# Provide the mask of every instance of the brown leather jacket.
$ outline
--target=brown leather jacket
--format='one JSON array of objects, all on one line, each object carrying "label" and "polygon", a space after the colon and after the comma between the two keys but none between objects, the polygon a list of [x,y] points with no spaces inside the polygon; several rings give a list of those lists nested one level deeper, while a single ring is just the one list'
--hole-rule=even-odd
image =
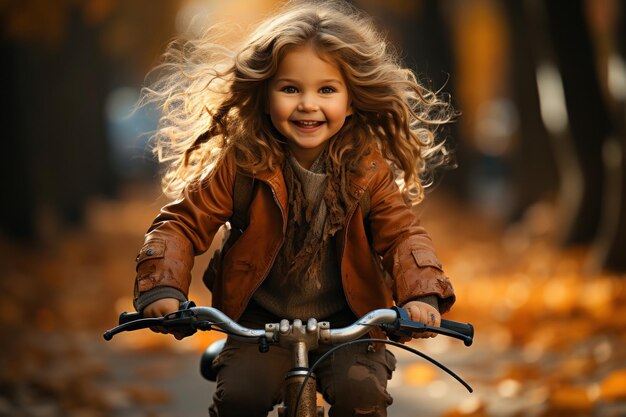
[{"label": "brown leather jacket", "polygon": [[[351,176],[349,188],[354,198],[348,210],[347,227],[336,236],[338,258],[340,262],[343,288],[350,308],[359,317],[373,309],[391,307],[394,302],[401,306],[410,300],[430,295],[438,295],[440,312],[445,313],[454,302],[455,296],[451,285],[435,255],[431,240],[415,215],[405,204],[396,184],[391,169],[378,152],[373,152],[361,162],[360,174]],[[165,206],[148,231],[144,244],[137,258],[137,274],[135,286],[135,297],[144,292],[162,286],[174,287],[187,296],[194,258],[208,249],[217,231],[232,216],[234,179],[236,170],[233,158],[227,158],[224,163],[219,165],[211,180],[200,189],[187,192],[184,198]],[[212,301],[214,306],[236,320],[240,317],[254,293],[268,274],[284,238],[288,211],[287,190],[282,173],[280,169],[257,174],[259,185],[255,190],[249,211],[249,226],[223,258],[223,275],[212,283]],[[365,191],[370,195],[370,208],[366,227],[358,202]],[[370,242],[375,252],[382,257],[382,264],[392,279],[385,278],[379,262],[371,255]]]}]

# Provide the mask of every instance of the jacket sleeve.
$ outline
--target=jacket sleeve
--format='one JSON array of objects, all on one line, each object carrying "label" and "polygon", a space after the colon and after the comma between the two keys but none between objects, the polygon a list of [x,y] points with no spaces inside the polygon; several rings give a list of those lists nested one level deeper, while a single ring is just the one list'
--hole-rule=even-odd
[{"label": "jacket sleeve", "polygon": [[208,249],[219,228],[231,217],[233,207],[234,161],[226,159],[218,165],[214,174],[200,186],[186,190],[182,198],[163,207],[146,234],[144,243],[136,259],[137,263],[136,268],[137,272],[134,289],[134,304],[138,307],[138,300],[141,295],[158,287],[171,287],[186,296],[188,295],[194,258]]},{"label": "jacket sleeve", "polygon": [[383,265],[392,278],[394,298],[398,305],[403,305],[412,300],[422,299],[431,295],[437,296],[439,309],[443,314],[449,310],[456,298],[450,282],[443,271],[442,266],[436,256],[431,239],[414,212],[406,203],[395,181],[394,175],[388,164],[382,158],[378,163],[379,167],[370,184],[370,207],[369,219],[373,248],[382,258]]}]

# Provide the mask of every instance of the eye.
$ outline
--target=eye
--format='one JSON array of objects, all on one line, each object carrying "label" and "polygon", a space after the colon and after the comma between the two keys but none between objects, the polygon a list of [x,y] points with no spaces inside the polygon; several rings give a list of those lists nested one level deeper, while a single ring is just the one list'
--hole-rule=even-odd
[{"label": "eye", "polygon": [[280,91],[289,94],[294,94],[298,92],[297,88],[292,86],[283,86]]},{"label": "eye", "polygon": [[336,90],[332,87],[327,86],[325,87],[320,88],[320,93],[325,94],[330,94],[335,92]]}]

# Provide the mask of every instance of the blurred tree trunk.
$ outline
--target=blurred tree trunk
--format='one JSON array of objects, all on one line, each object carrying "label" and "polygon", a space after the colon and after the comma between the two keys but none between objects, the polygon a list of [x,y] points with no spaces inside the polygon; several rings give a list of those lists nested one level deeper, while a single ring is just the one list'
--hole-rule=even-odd
[{"label": "blurred tree trunk", "polygon": [[[591,268],[596,269],[603,267],[619,271],[626,271],[626,91],[615,91],[615,86],[609,86],[605,99],[608,104],[608,114],[612,119],[614,129],[604,149],[604,158],[607,176],[607,186],[603,200],[605,205],[604,209],[602,226],[595,242],[593,256],[590,262]],[[619,16],[610,38],[615,48],[612,53],[621,60],[622,66],[626,61],[626,4],[617,2]],[[611,71],[619,71],[624,69],[622,67],[609,69],[609,77],[619,76],[619,74],[611,74]]]},{"label": "blurred tree trunk", "polygon": [[44,70],[39,73],[42,90],[41,111],[49,169],[47,177],[54,180],[47,185],[52,191],[51,200],[64,224],[81,224],[84,214],[84,205],[87,199],[93,195],[110,194],[114,191],[116,181],[111,166],[109,144],[107,140],[105,118],[105,102],[108,91],[107,63],[101,52],[97,28],[85,26],[77,12],[70,14],[67,39],[57,50],[42,51],[41,57]]},{"label": "blurred tree trunk", "polygon": [[583,178],[581,199],[576,212],[563,232],[563,243],[567,245],[572,244],[588,244],[592,242],[598,231],[602,214],[602,206],[605,189],[605,174],[602,158],[602,148],[611,130],[611,121],[608,116],[608,109],[603,99],[589,30],[585,19],[582,0],[553,0],[544,2],[553,51],[562,80],[573,148]]},{"label": "blurred tree trunk", "polygon": [[86,26],[78,13],[70,13],[66,36],[57,43],[15,40],[3,40],[2,50],[9,61],[1,67],[8,90],[2,101],[2,108],[6,137],[0,163],[5,178],[10,178],[4,192],[7,201],[0,206],[0,232],[10,237],[34,241],[49,233],[53,239],[58,229],[70,225],[79,225],[83,219],[85,202],[93,195],[113,193],[116,184],[109,159],[109,146],[106,135],[104,104],[108,88],[106,63],[102,55],[96,29]]},{"label": "blurred tree trunk", "polygon": [[557,168],[555,164],[554,148],[550,146],[550,138],[541,118],[536,76],[537,58],[533,52],[533,42],[536,38],[530,33],[537,28],[529,18],[523,2],[516,0],[505,0],[503,5],[509,24],[511,39],[510,55],[511,89],[512,98],[518,108],[519,118],[519,138],[514,156],[512,158],[512,178],[513,186],[518,193],[512,213],[513,220],[519,219],[527,208],[533,204],[555,193],[557,188]]},{"label": "blurred tree trunk", "polygon": [[[557,176],[556,203],[557,214],[555,221],[556,238],[559,244],[566,245],[571,244],[571,231],[579,219],[582,205],[583,183],[579,158],[569,125],[562,77],[557,67],[557,59],[554,52],[555,48],[550,31],[551,23],[548,19],[544,0],[529,0],[524,2],[508,1],[504,3],[513,25],[512,36],[516,47],[523,47],[527,43],[529,53],[526,70],[527,74],[519,77],[516,84],[523,89],[520,93],[521,134],[532,137],[538,133],[545,138],[545,144],[552,149],[542,156],[551,155],[553,162],[549,165],[556,167]],[[538,170],[545,173],[541,159],[536,161],[529,147],[534,141],[524,135],[522,142],[521,160],[521,164],[528,173],[521,170],[522,182],[527,183],[522,188],[528,196],[544,186],[546,179],[541,175],[535,176],[529,172]],[[524,59],[523,51],[518,51],[516,60]],[[525,84],[523,78],[528,82],[535,82],[532,86]],[[537,109],[541,119],[537,120]],[[519,27],[521,18],[523,27]],[[524,178],[527,174],[533,178]],[[524,155],[530,159],[525,160]]]},{"label": "blurred tree trunk", "polygon": [[[603,91],[597,65],[597,58],[585,13],[583,0],[538,0],[523,2],[508,0],[504,3],[511,24],[513,65],[512,70],[515,95],[520,109],[521,133],[523,137],[520,159],[521,170],[523,181],[516,181],[522,190],[521,208],[539,196],[538,191],[546,187],[547,172],[545,162],[537,158],[547,153],[533,139],[539,135],[550,139],[558,173],[560,202],[557,232],[562,245],[594,245],[589,263],[595,271],[602,268],[626,271],[626,177],[624,163],[626,152],[625,106],[623,100],[614,102]],[[539,74],[545,67],[558,69],[557,78],[550,80],[562,85],[543,93],[557,100],[558,88],[562,87],[564,103],[559,103],[566,111],[565,125],[549,126],[551,121],[545,118],[555,116],[553,108],[545,113],[537,93],[541,96]],[[623,33],[614,35],[624,57],[624,8],[620,11],[622,24],[617,26]],[[543,113],[543,121],[538,117]]]},{"label": "blurred tree trunk", "polygon": [[0,102],[0,114],[2,114],[3,138],[3,149],[0,153],[0,176],[4,179],[3,202],[0,206],[0,233],[15,238],[29,240],[35,235],[36,224],[35,217],[35,187],[34,183],[35,167],[33,155],[37,153],[40,136],[37,123],[32,122],[36,116],[32,111],[33,106],[37,101],[35,88],[32,82],[33,73],[29,54],[23,49],[4,41],[0,45],[0,52],[4,58],[4,63],[0,67],[0,74],[6,82],[3,98]]},{"label": "blurred tree trunk", "polygon": [[[538,64],[552,64],[556,66],[562,83],[568,126],[562,131],[550,132],[555,146],[555,157],[558,161],[562,200],[570,203],[563,206],[559,219],[561,243],[565,245],[594,245],[588,264],[596,271],[600,269],[626,270],[626,223],[624,151],[626,147],[623,102],[613,102],[603,91],[597,65],[597,58],[585,13],[583,0],[570,0],[540,1],[528,2],[532,26],[536,29],[533,35],[534,53]],[[544,39],[542,33],[549,34]],[[623,56],[623,43],[620,50]]]}]

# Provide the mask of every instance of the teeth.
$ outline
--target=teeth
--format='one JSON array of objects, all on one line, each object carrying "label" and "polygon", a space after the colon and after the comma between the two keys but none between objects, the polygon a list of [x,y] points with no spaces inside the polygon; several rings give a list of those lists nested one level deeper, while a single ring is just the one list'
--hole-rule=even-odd
[{"label": "teeth", "polygon": [[298,121],[297,123],[303,126],[307,127],[311,127],[316,125],[322,122],[314,121]]}]

